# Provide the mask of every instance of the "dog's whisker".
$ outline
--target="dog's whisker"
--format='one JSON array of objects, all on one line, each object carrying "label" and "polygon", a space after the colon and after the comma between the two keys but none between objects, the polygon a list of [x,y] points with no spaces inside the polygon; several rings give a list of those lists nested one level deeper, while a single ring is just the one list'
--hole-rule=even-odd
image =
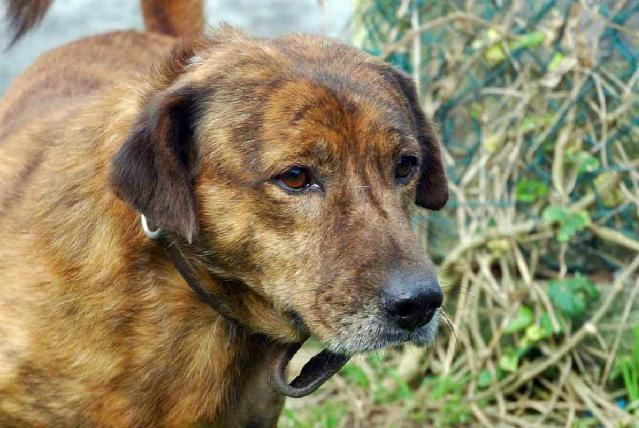
[{"label": "dog's whisker", "polygon": [[454,338],[457,343],[458,340],[457,333],[455,328],[453,324],[448,315],[447,311],[444,306],[442,306],[442,310],[441,312],[442,316],[447,323],[450,328],[450,329],[453,334]]}]

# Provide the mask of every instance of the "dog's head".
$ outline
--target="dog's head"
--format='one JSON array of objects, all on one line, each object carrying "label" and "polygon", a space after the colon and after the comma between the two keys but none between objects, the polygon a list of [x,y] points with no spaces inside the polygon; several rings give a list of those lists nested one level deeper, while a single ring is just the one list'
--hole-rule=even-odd
[{"label": "dog's head", "polygon": [[438,140],[418,104],[415,87],[409,78],[377,59],[338,42],[315,37],[297,36],[273,40],[254,40],[228,28],[202,42],[183,45],[175,50],[159,71],[126,142],[114,160],[112,183],[117,195],[162,226],[202,249],[212,270],[220,277],[241,281],[272,304],[283,317],[297,316],[317,338],[334,351],[350,353],[374,349],[407,341],[426,344],[435,334],[442,297],[433,266],[420,249],[410,225],[409,212],[413,204],[437,210],[447,202],[447,186]]}]

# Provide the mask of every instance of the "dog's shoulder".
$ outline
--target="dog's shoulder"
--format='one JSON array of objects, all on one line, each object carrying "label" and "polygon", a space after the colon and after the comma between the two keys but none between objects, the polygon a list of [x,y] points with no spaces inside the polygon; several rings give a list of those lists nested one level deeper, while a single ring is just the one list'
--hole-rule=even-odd
[{"label": "dog's shoulder", "polygon": [[83,98],[91,94],[112,86],[132,75],[145,73],[168,50],[175,39],[157,34],[132,31],[123,31],[81,39],[45,53],[17,79],[9,89],[0,104],[0,134],[8,138],[8,128],[17,128],[16,124],[25,125],[25,117],[34,118],[43,116],[43,111],[64,109],[69,102],[78,97]]}]

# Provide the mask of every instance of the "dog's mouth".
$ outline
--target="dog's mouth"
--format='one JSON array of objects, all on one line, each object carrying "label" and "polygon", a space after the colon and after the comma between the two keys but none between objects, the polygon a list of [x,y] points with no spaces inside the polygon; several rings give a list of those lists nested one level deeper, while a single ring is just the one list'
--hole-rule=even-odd
[{"label": "dog's mouth", "polygon": [[[287,368],[290,362],[302,345],[302,342],[277,347],[272,357],[270,368],[269,382],[274,390],[283,395],[295,398],[303,397],[312,393],[339,371],[349,360],[353,352],[371,351],[371,350],[393,346],[408,342],[421,346],[431,342],[434,336],[438,321],[434,319],[425,327],[411,333],[395,334],[389,334],[379,338],[367,346],[357,350],[332,345],[330,349],[337,348],[337,352],[325,348],[306,363],[301,370],[299,375],[289,383],[287,379]],[[292,321],[303,330],[309,331],[299,316],[291,316]]]},{"label": "dog's mouth", "polygon": [[[350,358],[349,355],[338,353],[325,349],[313,357],[304,365],[299,374],[289,383],[287,379],[287,369],[290,362],[302,345],[303,341],[279,346],[274,350],[270,366],[269,383],[274,390],[283,395],[294,398],[299,398],[311,394],[327,381],[343,367]],[[300,314],[292,310],[285,313],[290,323],[306,337],[310,337],[310,331]]]},{"label": "dog's mouth", "polygon": [[[296,343],[277,347],[272,357],[270,368],[269,381],[273,389],[283,395],[295,398],[303,397],[310,394],[316,390],[340,370],[349,360],[352,353],[371,351],[377,349],[395,346],[409,342],[419,346],[423,346],[431,342],[434,337],[439,321],[437,316],[422,328],[411,332],[388,331],[366,344],[360,343],[356,349],[336,343],[328,343],[326,348],[310,359],[302,368],[299,375],[289,383],[287,379],[287,368],[290,362],[301,346],[303,342]],[[290,311],[287,315],[293,325],[301,331],[310,336],[308,328],[299,314]]]},{"label": "dog's mouth", "polygon": [[299,398],[311,394],[327,381],[343,367],[350,358],[349,356],[335,353],[325,349],[310,359],[303,367],[299,375],[294,378],[292,382],[288,383],[286,374],[288,365],[296,353],[302,345],[302,342],[292,344],[277,348],[273,355],[271,363],[269,381],[273,389],[279,393],[288,397]]}]

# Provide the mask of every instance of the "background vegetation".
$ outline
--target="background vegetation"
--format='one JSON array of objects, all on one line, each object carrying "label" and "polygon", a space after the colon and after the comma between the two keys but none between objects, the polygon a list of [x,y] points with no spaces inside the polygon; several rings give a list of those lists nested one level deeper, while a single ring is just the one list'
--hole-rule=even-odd
[{"label": "background vegetation", "polygon": [[446,153],[452,199],[445,210],[437,213],[415,211],[414,226],[429,254],[441,265],[440,279],[447,293],[446,307],[450,323],[443,322],[437,342],[427,350],[408,347],[357,358],[319,392],[301,400],[289,400],[280,424],[285,427],[540,426],[639,426],[639,139],[639,2],[635,0],[588,1],[550,0],[359,0],[354,20],[355,44],[411,73],[418,83],[425,111],[438,123]]}]

